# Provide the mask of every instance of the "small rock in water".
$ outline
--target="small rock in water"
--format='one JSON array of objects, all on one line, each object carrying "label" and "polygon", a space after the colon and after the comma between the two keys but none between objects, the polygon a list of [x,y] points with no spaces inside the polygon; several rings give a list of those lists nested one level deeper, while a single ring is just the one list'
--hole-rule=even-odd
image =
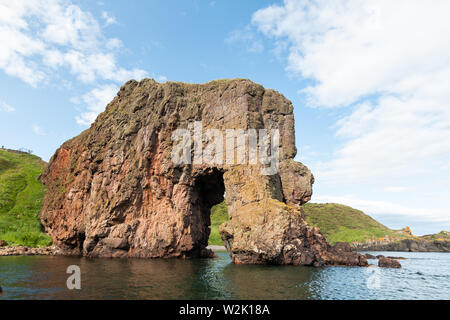
[{"label": "small rock in water", "polygon": [[376,259],[377,257],[373,255],[367,253],[366,255],[365,253],[366,258],[369,259]]},{"label": "small rock in water", "polygon": [[404,257],[398,257],[388,256],[387,258],[391,259],[402,260],[406,260],[406,258]]},{"label": "small rock in water", "polygon": [[380,257],[378,262],[378,266],[380,267],[387,268],[401,268],[401,264],[396,260],[384,257]]}]

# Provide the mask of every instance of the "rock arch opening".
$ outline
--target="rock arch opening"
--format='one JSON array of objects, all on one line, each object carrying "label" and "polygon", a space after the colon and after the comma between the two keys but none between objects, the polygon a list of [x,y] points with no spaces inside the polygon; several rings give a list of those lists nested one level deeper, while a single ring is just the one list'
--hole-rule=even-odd
[{"label": "rock arch opening", "polygon": [[211,224],[211,208],[216,205],[224,201],[225,189],[224,180],[223,176],[224,172],[216,168],[210,168],[199,174],[195,179],[193,190],[193,211],[192,209],[193,218],[192,222],[196,226],[192,226],[199,231],[198,236],[193,239],[197,241],[197,246],[201,248],[208,246],[208,242],[211,230],[210,228]]}]

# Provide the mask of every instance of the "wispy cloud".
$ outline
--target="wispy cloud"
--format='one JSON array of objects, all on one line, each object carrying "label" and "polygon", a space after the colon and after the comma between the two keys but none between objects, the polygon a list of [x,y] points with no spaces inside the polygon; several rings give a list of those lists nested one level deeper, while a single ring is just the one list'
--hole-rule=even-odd
[{"label": "wispy cloud", "polygon": [[157,76],[156,80],[160,82],[165,82],[167,81],[167,77],[163,75],[159,75],[161,76]]},{"label": "wispy cloud", "polygon": [[46,132],[37,124],[33,124],[32,127],[32,131],[36,134],[41,136],[45,136],[46,134]]},{"label": "wispy cloud", "polygon": [[104,11],[102,13],[102,17],[104,20],[106,26],[113,24],[116,24],[117,22],[115,17],[110,15],[108,12]]},{"label": "wispy cloud", "polygon": [[264,46],[262,40],[258,38],[254,31],[252,30],[250,26],[248,26],[242,29],[237,29],[231,32],[225,40],[226,43],[230,45],[243,45],[248,52],[255,53],[260,53],[264,50]]},{"label": "wispy cloud", "polygon": [[450,217],[446,216],[447,212],[446,210],[440,210],[425,208],[418,208],[401,205],[387,201],[379,201],[360,199],[352,195],[340,196],[334,196],[323,195],[319,196],[314,196],[314,201],[320,203],[338,203],[350,206],[361,210],[370,215],[376,214],[379,215],[389,215],[410,216],[422,218],[425,218],[429,221],[450,223]]},{"label": "wispy cloud", "polygon": [[15,111],[15,108],[3,101],[0,101],[0,111],[5,112],[11,112]]}]

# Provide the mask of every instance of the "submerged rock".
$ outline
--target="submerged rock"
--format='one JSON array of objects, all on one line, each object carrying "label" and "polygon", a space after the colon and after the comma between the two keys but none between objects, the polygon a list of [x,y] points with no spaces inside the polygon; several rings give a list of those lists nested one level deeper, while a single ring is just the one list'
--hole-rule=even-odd
[{"label": "submerged rock", "polygon": [[[169,82],[162,84],[150,79],[126,82],[106,109],[86,131],[63,144],[55,153],[41,179],[48,189],[44,199],[41,220],[54,242],[67,253],[95,257],[206,257],[214,255],[207,247],[210,230],[210,208],[226,199],[230,220],[220,227],[221,236],[234,263],[265,263],[307,265],[367,265],[366,257],[350,251],[329,246],[318,229],[308,226],[300,206],[310,200],[314,178],[307,166],[292,160],[296,154],[293,107],[290,101],[280,94],[245,79],[213,81],[202,85]],[[265,137],[257,136],[258,161],[247,161],[251,150],[246,148],[246,161],[240,161],[240,147],[249,143],[262,128],[270,134]],[[199,160],[199,151],[211,150],[211,139],[225,145],[222,151],[215,146],[210,154],[215,157]],[[275,129],[279,131],[279,150],[265,149],[263,141],[276,141]],[[228,130],[239,130],[246,132],[245,140],[227,138]],[[208,129],[215,129],[209,136],[204,133]],[[174,155],[185,161],[174,161]],[[186,163],[186,155],[192,163]]]}]

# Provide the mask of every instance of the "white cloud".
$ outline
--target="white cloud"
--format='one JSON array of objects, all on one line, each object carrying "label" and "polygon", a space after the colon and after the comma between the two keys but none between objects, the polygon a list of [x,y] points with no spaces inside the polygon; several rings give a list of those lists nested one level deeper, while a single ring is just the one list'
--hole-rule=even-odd
[{"label": "white cloud", "polygon": [[118,66],[115,53],[109,50],[120,48],[122,44],[118,38],[107,38],[103,35],[100,25],[90,12],[84,11],[69,1],[55,0],[30,0],[25,2],[0,0],[0,40],[3,44],[0,48],[0,68],[9,74],[17,77],[34,86],[38,85],[40,81],[47,80],[53,70],[63,67],[67,67],[73,75],[77,76],[79,80],[88,83],[98,79],[103,80],[125,81],[132,77],[139,79],[146,75],[146,71],[139,69],[127,70]]},{"label": "white cloud", "polygon": [[32,131],[36,134],[41,136],[45,136],[46,134],[46,133],[39,125],[35,124],[33,124],[32,127]]},{"label": "white cloud", "polygon": [[118,49],[123,47],[123,45],[122,41],[116,38],[112,38],[108,40],[106,44],[106,48],[108,48],[110,50]]},{"label": "white cloud", "polygon": [[[117,60],[117,50],[124,46],[118,38],[109,38],[104,35],[100,24],[90,12],[83,10],[69,0],[36,0],[18,1],[0,0],[0,64],[0,68],[9,75],[17,77],[34,87],[45,84],[53,79],[59,78],[60,73],[67,71],[75,78],[83,83],[90,84],[108,81],[117,82],[124,82],[132,78],[139,80],[148,75],[143,69],[127,69],[120,66]],[[116,22],[115,18],[104,10],[101,15],[107,26]],[[87,119],[85,114],[81,114],[81,119]],[[66,78],[60,83],[68,83]],[[91,112],[91,119],[96,112]],[[90,111],[92,106],[88,105]]]},{"label": "white cloud", "polygon": [[15,108],[3,101],[0,101],[0,111],[5,112],[11,112],[15,111]]},{"label": "white cloud", "polygon": [[[344,114],[333,128],[335,132],[334,143],[336,147],[333,156],[312,164],[319,190],[335,182],[342,190],[354,188],[365,194],[368,199],[383,196],[370,190],[393,191],[411,187],[435,195],[436,198],[410,194],[408,200],[403,199],[405,206],[380,205],[378,211],[392,213],[396,210],[410,214],[421,212],[430,215],[432,211],[409,209],[408,201],[425,208],[428,203],[440,202],[442,210],[435,209],[434,214],[448,220],[449,199],[444,202],[440,198],[445,186],[436,179],[448,179],[450,175],[450,43],[447,38],[450,33],[450,1],[436,0],[432,4],[419,0],[345,0],[341,1],[327,0],[286,0],[280,5],[275,5],[256,11],[252,18],[253,25],[262,33],[273,40],[278,53],[283,52],[287,55],[287,71],[308,80],[310,84],[299,91],[306,97],[309,106],[323,108],[342,108]],[[356,207],[365,203],[352,201]],[[396,190],[392,189],[392,183],[396,184]]]},{"label": "white cloud", "polygon": [[[119,89],[116,85],[105,85],[101,87],[94,89],[88,93],[82,96],[81,100],[87,105],[88,112],[85,112],[78,116],[76,118],[77,123],[81,125],[88,125],[95,121],[96,117],[104,110],[106,105],[114,98]],[[72,102],[77,104],[81,103],[79,98],[75,97],[71,99]]]},{"label": "white cloud", "polygon": [[274,5],[256,12],[252,20],[259,30],[268,36],[289,41],[289,70],[300,73],[303,77],[313,79],[316,83],[305,89],[313,105],[332,107],[349,104],[368,94],[379,93],[396,93],[412,89],[421,85],[429,74],[437,72],[450,63],[450,43],[446,39],[446,35],[450,33],[448,14],[450,10],[450,2],[443,0],[433,1],[433,5],[421,0],[345,0],[341,1],[325,0],[310,1],[304,0],[285,0],[283,6]]},{"label": "white cloud", "polygon": [[165,82],[167,81],[167,77],[163,75],[161,75],[157,77],[157,81],[160,82]]},{"label": "white cloud", "polygon": [[112,24],[116,24],[117,22],[115,17],[110,15],[108,12],[104,11],[102,13],[102,18],[104,19],[106,27],[107,26]]}]

